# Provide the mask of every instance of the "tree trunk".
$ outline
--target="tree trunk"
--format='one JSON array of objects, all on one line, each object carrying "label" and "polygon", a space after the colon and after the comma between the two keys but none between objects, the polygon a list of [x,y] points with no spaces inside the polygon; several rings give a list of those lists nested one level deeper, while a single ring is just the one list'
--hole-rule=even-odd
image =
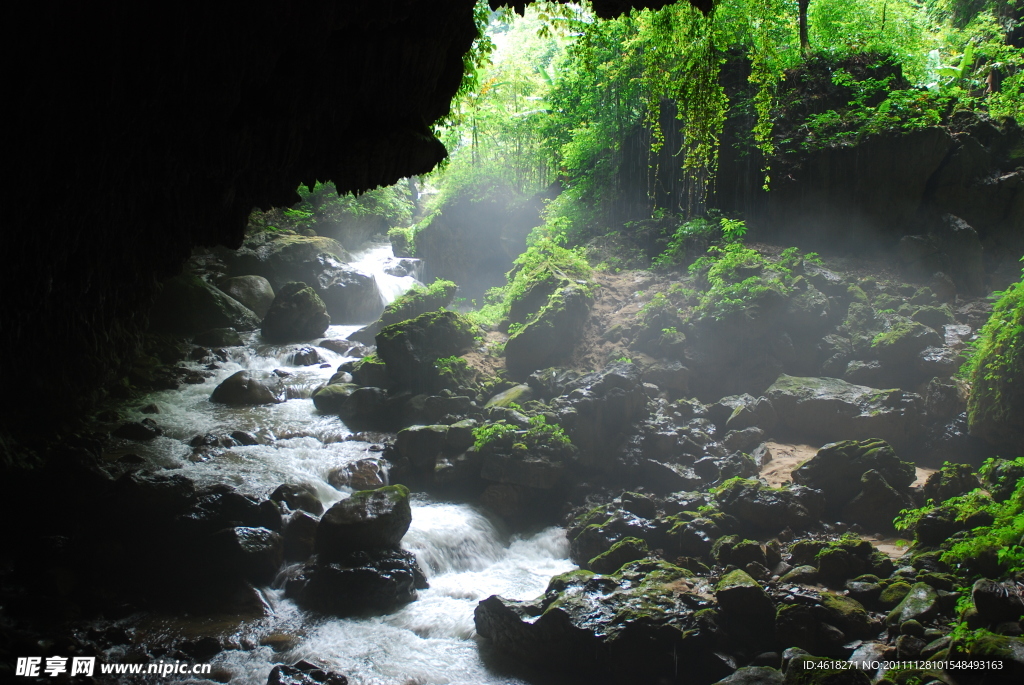
[{"label": "tree trunk", "polygon": [[805,57],[810,55],[811,50],[808,35],[808,24],[807,13],[810,0],[798,0],[799,14],[799,35],[801,51]]}]

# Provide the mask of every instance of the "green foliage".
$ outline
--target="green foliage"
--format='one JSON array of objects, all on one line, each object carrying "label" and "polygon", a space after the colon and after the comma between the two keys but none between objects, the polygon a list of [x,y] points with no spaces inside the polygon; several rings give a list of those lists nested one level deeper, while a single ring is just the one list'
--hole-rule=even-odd
[{"label": "green foliage", "polygon": [[468,363],[464,358],[457,356],[436,359],[435,364],[443,387],[454,388],[467,386],[472,384],[474,373]]},{"label": "green foliage", "polygon": [[327,234],[336,226],[367,217],[382,217],[389,227],[404,225],[411,220],[413,205],[405,183],[374,190],[356,196],[349,194],[339,195],[333,183],[317,183],[311,188],[300,186],[297,191],[301,201],[291,208],[273,209],[267,212],[254,211],[250,217],[251,229],[270,231],[292,230],[298,232],[311,229],[320,234]]},{"label": "green foliage", "polygon": [[549,423],[543,414],[537,414],[529,418],[529,427],[524,431],[503,421],[482,425],[474,430],[475,447],[479,451],[487,449],[494,451],[511,451],[515,444],[524,445],[528,450],[563,451],[572,450],[572,442],[562,427],[556,423]]},{"label": "green foliage", "polygon": [[[694,314],[699,317],[709,317],[717,320],[742,312],[750,314],[774,298],[788,296],[792,291],[792,282],[795,275],[795,266],[804,259],[794,247],[784,252],[777,261],[772,261],[755,250],[738,243],[729,243],[722,246],[712,246],[706,255],[690,265],[690,272],[698,275],[707,285],[707,290],[702,293]],[[812,253],[806,257],[816,258]]]},{"label": "green foliage", "polygon": [[[533,286],[550,277],[589,283],[592,271],[583,254],[582,249],[572,249],[564,248],[548,238],[539,238],[530,245],[527,250],[514,260],[514,265],[507,275],[508,285],[490,289],[487,294],[488,303],[493,307],[488,313],[492,317],[497,313],[499,319],[506,317],[513,303],[520,301]],[[514,335],[513,329],[510,325],[509,334]]]},{"label": "green foliage", "polygon": [[1016,434],[1020,411],[1024,404],[1024,273],[1022,280],[1012,285],[999,296],[989,320],[982,329],[977,342],[977,352],[971,363],[971,392],[968,403],[968,419],[973,431],[980,428],[992,438],[1005,439]]},{"label": "green foliage", "polygon": [[417,286],[402,295],[386,306],[380,318],[382,326],[407,320],[426,312],[436,310],[450,304],[458,286],[452,281],[440,279],[436,279],[429,287]]}]

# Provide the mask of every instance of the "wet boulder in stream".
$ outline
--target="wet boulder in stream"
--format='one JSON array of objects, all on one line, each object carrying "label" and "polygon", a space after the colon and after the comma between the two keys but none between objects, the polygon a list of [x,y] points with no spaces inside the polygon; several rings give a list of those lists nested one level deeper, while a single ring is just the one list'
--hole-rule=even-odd
[{"label": "wet boulder in stream", "polygon": [[469,320],[455,312],[445,310],[425,313],[413,319],[386,326],[376,335],[377,354],[386,366],[391,382],[401,388],[415,392],[433,392],[441,388],[441,380],[435,362],[439,359],[461,354],[471,347],[479,330]]},{"label": "wet boulder in stream", "polygon": [[410,525],[412,517],[408,489],[400,484],[372,490],[359,491],[332,506],[322,517],[316,533],[316,552],[324,559],[338,557],[353,551],[397,548]]},{"label": "wet boulder in stream", "polygon": [[312,288],[301,282],[290,282],[283,285],[278,291],[273,303],[263,321],[261,331],[264,339],[272,343],[278,343],[307,340],[322,337],[330,324],[331,319],[327,313],[325,304]]},{"label": "wet boulder in stream", "polygon": [[280,403],[280,379],[270,379],[266,383],[251,377],[249,371],[241,370],[232,375],[216,387],[210,397],[211,402],[236,406],[248,406],[266,404]]},{"label": "wet boulder in stream", "polygon": [[218,283],[218,288],[250,309],[261,319],[266,315],[275,297],[274,291],[269,281],[265,277],[254,275],[245,275],[228,278]]}]

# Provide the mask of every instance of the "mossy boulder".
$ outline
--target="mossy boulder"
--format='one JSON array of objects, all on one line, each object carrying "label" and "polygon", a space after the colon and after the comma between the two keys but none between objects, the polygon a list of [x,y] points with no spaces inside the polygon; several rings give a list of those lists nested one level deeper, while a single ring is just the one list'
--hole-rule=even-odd
[{"label": "mossy boulder", "polygon": [[938,614],[940,607],[940,599],[936,590],[926,583],[919,582],[913,584],[899,604],[886,616],[886,625],[892,627],[898,626],[908,620],[927,620]]},{"label": "mossy boulder", "polygon": [[455,312],[445,310],[422,314],[413,319],[385,326],[376,336],[377,354],[386,365],[392,383],[400,388],[415,392],[431,392],[440,388],[441,380],[435,363],[438,359],[459,355],[472,346],[479,330],[465,317]]},{"label": "mossy boulder", "polygon": [[390,376],[387,367],[378,354],[374,353],[362,358],[355,362],[351,372],[353,380],[357,385],[385,388],[390,387]]},{"label": "mossy boulder", "polygon": [[967,409],[970,433],[1000,447],[1012,450],[1016,455],[1024,441],[1024,381],[1024,281],[1010,286],[996,304],[989,320],[981,331],[971,376],[972,387]]},{"label": "mossy boulder", "polygon": [[773,535],[788,527],[794,530],[806,530],[820,522],[824,507],[824,501],[819,493],[804,487],[772,488],[757,480],[734,478],[723,484],[715,496],[715,500],[721,511],[734,517],[753,532]]},{"label": "mossy boulder", "polygon": [[262,323],[261,332],[264,339],[272,343],[279,343],[309,340],[323,336],[331,322],[324,303],[312,288],[301,282],[289,282],[279,288],[277,294]]},{"label": "mossy boulder", "polygon": [[335,383],[318,388],[311,397],[317,410],[324,413],[336,414],[347,424],[356,429],[367,428],[390,428],[396,417],[390,412],[387,394],[378,387],[361,387],[355,384],[343,383]]},{"label": "mossy boulder", "polygon": [[905,365],[912,364],[918,353],[928,347],[941,346],[943,342],[942,338],[935,330],[924,324],[902,317],[893,317],[886,329],[874,337],[871,344],[871,352],[888,367],[901,368]]},{"label": "mossy boulder", "polygon": [[[914,464],[899,459],[895,451],[886,441],[879,439],[869,440],[851,440],[825,445],[810,459],[792,472],[794,482],[822,491],[826,502],[825,513],[834,516],[839,516],[848,505],[863,492],[864,485],[860,479],[869,471],[874,471],[877,475],[868,478],[872,480],[884,479],[885,483],[898,493],[905,493],[916,477]],[[854,506],[855,511],[870,518],[871,514],[861,506]],[[866,500],[862,505],[871,504]]]},{"label": "mossy boulder", "polygon": [[893,520],[903,509],[912,508],[914,502],[910,497],[895,490],[880,472],[872,469],[865,472],[860,479],[861,491],[843,507],[840,516],[841,520],[861,525],[867,531],[877,533],[888,533],[895,532]]},{"label": "mossy boulder", "polygon": [[574,572],[553,578],[544,595],[526,603],[493,596],[479,603],[474,613],[477,632],[495,649],[509,657],[547,672],[591,678],[601,682],[656,682],[676,679],[678,664],[685,660],[687,677],[697,682],[711,682],[723,678],[735,669],[708,647],[714,639],[714,613],[695,612],[691,603],[699,596],[692,593],[688,571],[665,562],[645,560],[629,563],[613,576]]},{"label": "mossy boulder", "polygon": [[365,344],[373,344],[376,334],[385,326],[415,318],[425,313],[439,310],[449,305],[458,289],[457,285],[451,281],[438,279],[428,287],[416,286],[386,305],[377,321],[351,334],[348,339]]},{"label": "mossy boulder", "polygon": [[839,440],[880,438],[900,449],[914,449],[923,428],[924,404],[920,396],[897,388],[882,390],[853,384],[834,378],[796,377],[782,374],[765,393],[775,410],[780,422],[793,431],[803,436],[825,440]]},{"label": "mossy boulder", "polygon": [[322,517],[316,531],[315,550],[322,559],[336,558],[351,552],[379,549],[397,549],[411,523],[412,517],[408,488],[402,485],[392,485],[373,490],[359,491],[332,506]]},{"label": "mossy boulder", "polygon": [[505,346],[506,364],[511,375],[522,378],[534,371],[557,364],[571,355],[582,335],[593,301],[588,288],[566,281],[548,300],[535,317],[510,337]]},{"label": "mossy boulder", "polygon": [[743,570],[738,569],[725,575],[717,584],[715,590],[715,596],[718,603],[726,615],[757,624],[770,626],[774,618],[775,610],[773,603],[761,585]]},{"label": "mossy boulder", "polygon": [[820,602],[833,616],[833,624],[840,628],[847,637],[854,639],[865,639],[878,632],[871,620],[864,606],[856,600],[847,596],[841,595],[831,592],[822,592]]},{"label": "mossy boulder", "polygon": [[648,546],[644,540],[634,537],[627,537],[617,542],[607,551],[595,557],[589,561],[588,565],[593,572],[603,574],[612,574],[626,563],[643,559],[648,556]]},{"label": "mossy boulder", "polygon": [[240,302],[191,273],[183,273],[164,282],[162,289],[157,297],[150,314],[150,327],[153,332],[191,335],[218,328],[232,328],[238,331],[254,330],[260,326],[260,317]]},{"label": "mossy boulder", "polygon": [[491,397],[485,404],[485,408],[494,407],[507,407],[514,403],[521,406],[526,402],[533,399],[533,390],[529,384],[520,384],[510,388]]}]

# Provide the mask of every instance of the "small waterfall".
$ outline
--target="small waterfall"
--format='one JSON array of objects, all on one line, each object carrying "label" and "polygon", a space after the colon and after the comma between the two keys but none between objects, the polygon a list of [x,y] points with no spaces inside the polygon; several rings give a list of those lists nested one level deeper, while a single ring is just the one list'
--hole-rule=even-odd
[{"label": "small waterfall", "polygon": [[353,260],[350,265],[374,277],[380,293],[382,304],[387,305],[419,283],[418,279],[421,272],[420,260],[405,260],[394,257],[390,243],[384,243],[375,245],[361,252],[352,254]]}]

